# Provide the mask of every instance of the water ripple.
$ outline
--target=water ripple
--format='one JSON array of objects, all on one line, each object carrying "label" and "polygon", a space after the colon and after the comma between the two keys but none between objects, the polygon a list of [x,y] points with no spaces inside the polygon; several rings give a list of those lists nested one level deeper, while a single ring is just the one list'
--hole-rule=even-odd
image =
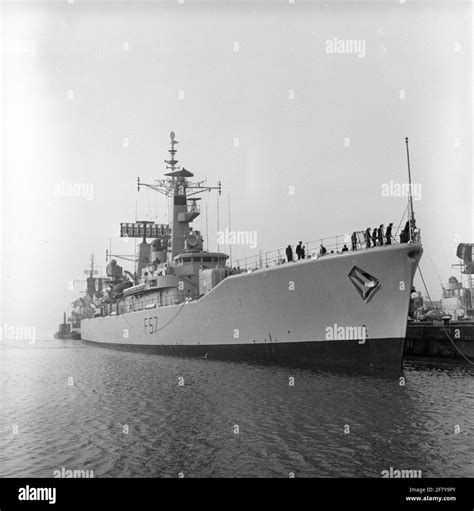
[{"label": "water ripple", "polygon": [[57,469],[93,469],[95,477],[177,477],[181,471],[187,477],[288,477],[292,471],[297,477],[380,477],[381,471],[390,468],[421,470],[424,477],[473,477],[474,419],[474,372],[469,368],[408,365],[404,368],[405,385],[400,385],[399,376],[373,376],[145,355],[97,348],[77,342],[44,341],[33,344],[10,343],[0,346],[0,477],[51,477]]}]

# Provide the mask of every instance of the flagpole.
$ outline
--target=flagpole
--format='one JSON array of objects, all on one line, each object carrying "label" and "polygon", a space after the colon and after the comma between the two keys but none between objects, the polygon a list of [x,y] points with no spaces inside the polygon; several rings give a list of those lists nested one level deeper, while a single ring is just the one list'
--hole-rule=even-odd
[{"label": "flagpole", "polygon": [[415,225],[415,219],[413,205],[412,190],[411,173],[409,153],[408,138],[407,136],[405,139],[406,144],[407,162],[408,167],[409,189],[409,196],[410,218],[409,226],[410,234],[410,239],[412,242],[414,238],[414,234],[413,230]]}]

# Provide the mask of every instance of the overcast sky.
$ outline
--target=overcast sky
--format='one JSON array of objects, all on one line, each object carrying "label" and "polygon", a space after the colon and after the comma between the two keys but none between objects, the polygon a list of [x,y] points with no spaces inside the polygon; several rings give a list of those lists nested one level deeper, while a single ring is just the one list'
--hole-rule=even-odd
[{"label": "overcast sky", "polygon": [[[2,324],[35,326],[40,337],[50,336],[60,321],[65,306],[77,296],[82,286],[68,290],[68,281],[83,278],[92,251],[103,270],[110,237],[115,254],[133,253],[133,242],[126,243],[118,238],[120,222],[134,221],[136,204],[139,217],[167,223],[165,201],[152,191],[136,191],[136,176],[147,182],[162,176],[171,130],[175,130],[180,163],[213,186],[221,179],[220,228],[227,227],[227,201],[230,194],[232,229],[257,232],[258,248],[233,247],[234,258],[287,245],[400,221],[407,202],[405,197],[383,196],[384,183],[407,183],[405,136],[409,136],[413,181],[421,187],[420,200],[413,201],[425,251],[421,266],[433,299],[440,299],[440,282],[451,276],[458,241],[473,242],[472,105],[472,16],[469,2],[371,2],[357,3],[257,2],[88,2],[72,1],[3,4],[2,149]],[[216,194],[210,195],[208,205],[209,249],[216,249]],[[76,183],[89,192],[80,197],[67,197],[67,188]],[[204,214],[194,224],[206,234]]]}]

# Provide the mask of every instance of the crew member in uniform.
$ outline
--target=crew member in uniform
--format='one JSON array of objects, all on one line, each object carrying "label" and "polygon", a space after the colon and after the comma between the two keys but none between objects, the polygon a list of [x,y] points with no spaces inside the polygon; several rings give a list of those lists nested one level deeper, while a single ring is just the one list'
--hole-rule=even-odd
[{"label": "crew member in uniform", "polygon": [[377,245],[377,242],[378,232],[377,228],[375,227],[372,232],[372,242],[374,247],[378,246]]},{"label": "crew member in uniform", "polygon": [[296,248],[296,255],[298,256],[298,260],[302,258],[302,242],[300,241]]},{"label": "crew member in uniform", "polygon": [[386,245],[390,245],[391,243],[392,233],[392,229],[393,223],[389,223],[388,227],[387,227],[385,235],[386,237]]},{"label": "crew member in uniform", "polygon": [[379,246],[383,246],[384,244],[384,228],[383,224],[381,224],[378,231],[378,236]]},{"label": "crew member in uniform", "polygon": [[352,250],[353,251],[357,250],[357,233],[354,231],[352,234],[351,238]]},{"label": "crew member in uniform", "polygon": [[371,237],[370,228],[367,228],[364,234],[365,241],[366,245],[366,248],[370,248],[371,244]]}]

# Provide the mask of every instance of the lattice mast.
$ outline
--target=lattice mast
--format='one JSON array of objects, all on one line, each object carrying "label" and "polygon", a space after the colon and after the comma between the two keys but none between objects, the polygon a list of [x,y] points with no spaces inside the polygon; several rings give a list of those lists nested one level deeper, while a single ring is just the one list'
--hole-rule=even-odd
[{"label": "lattice mast", "polygon": [[177,165],[179,161],[176,158],[177,149],[175,147],[178,142],[175,138],[175,132],[170,132],[170,143],[171,147],[168,151],[170,154],[170,159],[164,161],[169,172],[165,173],[166,178],[155,180],[154,184],[146,183],[142,183],[138,177],[137,182],[137,188],[139,192],[142,186],[148,187],[168,197],[172,197],[172,214],[170,220],[170,228],[171,232],[170,243],[168,250],[169,259],[173,259],[177,255],[185,250],[185,242],[190,230],[190,224],[201,213],[197,201],[201,199],[195,196],[216,189],[221,196],[221,182],[219,181],[217,186],[206,186],[206,180],[194,182],[189,180],[195,175],[183,167],[181,168]]}]

